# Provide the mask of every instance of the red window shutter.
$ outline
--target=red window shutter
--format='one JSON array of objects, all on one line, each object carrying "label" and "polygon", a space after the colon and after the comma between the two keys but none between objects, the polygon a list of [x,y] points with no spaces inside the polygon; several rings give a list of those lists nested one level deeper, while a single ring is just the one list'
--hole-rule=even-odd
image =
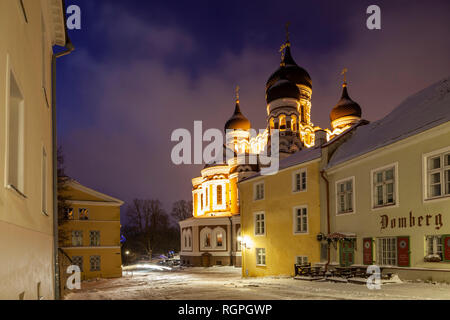
[{"label": "red window shutter", "polygon": [[443,253],[443,260],[446,261],[450,261],[450,235],[445,235],[442,237]]},{"label": "red window shutter", "polygon": [[372,265],[373,263],[373,242],[372,238],[364,238],[363,241],[363,263],[366,265]]},{"label": "red window shutter", "polygon": [[398,266],[403,267],[409,267],[410,265],[410,241],[409,236],[403,236],[401,237],[397,237],[397,262]]}]

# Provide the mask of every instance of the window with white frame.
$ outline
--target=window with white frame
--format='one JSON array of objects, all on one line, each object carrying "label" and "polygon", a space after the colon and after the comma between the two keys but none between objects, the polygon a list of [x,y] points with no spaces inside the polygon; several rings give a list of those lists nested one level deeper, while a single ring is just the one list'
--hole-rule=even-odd
[{"label": "window with white frame", "polygon": [[350,178],[342,181],[338,181],[336,184],[336,197],[337,213],[339,214],[352,213],[354,210],[354,178]]},{"label": "window with white frame", "polygon": [[374,207],[380,207],[392,205],[396,204],[396,169],[396,165],[393,165],[382,169],[374,170],[373,173],[373,185]]},{"label": "window with white frame", "polygon": [[47,156],[45,148],[43,148],[42,161],[42,181],[41,192],[42,200],[41,198],[42,206],[42,212],[47,215]]},{"label": "window with white frame", "polygon": [[300,169],[302,170],[295,171],[293,174],[293,192],[301,192],[306,191],[307,187],[307,170],[305,169]]},{"label": "window with white frame", "polygon": [[299,265],[307,265],[308,263],[308,257],[306,256],[297,256],[296,259],[296,264]]},{"label": "window with white frame", "polygon": [[264,248],[256,248],[255,253],[256,251],[256,265],[261,266],[265,266],[266,264],[266,249]]},{"label": "window with white frame", "polygon": [[101,269],[101,257],[97,255],[95,256],[90,256],[90,271],[100,271]]},{"label": "window with white frame", "polygon": [[7,185],[22,195],[24,194],[24,99],[18,84],[12,72],[10,72],[9,85],[10,83],[8,111],[8,132],[7,157],[8,161],[7,180]]},{"label": "window with white frame", "polygon": [[90,246],[100,246],[100,231],[90,231],[90,235],[89,233],[90,239]]},{"label": "window with white frame", "polygon": [[397,265],[397,238],[393,237],[389,237],[391,238],[378,238],[377,241],[377,260],[379,265],[382,265],[393,266]]},{"label": "window with white frame", "polygon": [[256,183],[254,186],[254,200],[263,200],[265,196],[264,183],[265,182],[260,182],[262,183]]},{"label": "window with white frame", "polygon": [[443,260],[443,242],[442,240],[443,236],[441,235],[429,235],[431,236],[426,236],[426,258],[438,258],[439,262]]},{"label": "window with white frame", "polygon": [[72,264],[77,266],[79,267],[81,272],[83,272],[83,256],[73,256],[72,259]]},{"label": "window with white frame", "polygon": [[212,247],[212,231],[210,228],[206,227],[200,231],[200,245],[201,249],[211,249]]},{"label": "window with white frame", "polygon": [[215,236],[216,240],[216,247],[221,248],[223,247],[223,233],[221,232],[217,232]]},{"label": "window with white frame", "polygon": [[446,150],[448,151],[444,152],[430,156],[426,158],[426,165],[427,175],[426,179],[427,183],[427,199],[437,198],[450,195],[450,150]]},{"label": "window with white frame", "polygon": [[215,227],[217,228],[214,228],[213,233],[214,240],[213,247],[215,249],[226,249],[226,232],[223,228],[219,227]]},{"label": "window with white frame", "polygon": [[264,235],[265,233],[265,213],[261,212],[260,213],[256,213],[254,214],[255,220],[255,235]]},{"label": "window with white frame", "polygon": [[73,230],[72,233],[72,246],[76,247],[83,246],[83,232],[78,230]]},{"label": "window with white frame", "polygon": [[295,207],[294,210],[294,233],[299,234],[304,233],[308,233],[308,209],[305,205],[300,207]]}]

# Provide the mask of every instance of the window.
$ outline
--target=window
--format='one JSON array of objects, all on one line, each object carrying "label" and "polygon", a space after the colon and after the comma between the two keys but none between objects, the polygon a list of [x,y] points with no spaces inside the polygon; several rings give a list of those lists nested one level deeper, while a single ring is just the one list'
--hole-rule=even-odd
[{"label": "window", "polygon": [[328,244],[326,243],[321,243],[320,246],[320,260],[323,261],[327,261],[328,259]]},{"label": "window", "polygon": [[100,256],[91,256],[90,259],[90,271],[100,271],[101,269],[100,264],[101,266],[101,261]]},{"label": "window", "polygon": [[301,192],[306,191],[307,187],[307,173],[306,169],[302,169],[302,170],[294,172],[293,177],[293,192]]},{"label": "window", "polygon": [[263,213],[256,213],[255,216],[255,235],[264,235],[265,233],[265,214]]},{"label": "window", "polygon": [[76,247],[83,246],[83,232],[81,231],[75,230],[73,231],[72,232],[72,246]]},{"label": "window", "polygon": [[256,248],[256,265],[261,266],[265,266],[266,264],[266,249],[264,248]]},{"label": "window", "polygon": [[90,246],[100,246],[100,231],[90,231]]},{"label": "window", "polygon": [[427,183],[427,199],[429,199],[446,196],[450,196],[450,150],[442,153],[431,156],[426,158],[426,165],[427,175],[426,179]]},{"label": "window", "polygon": [[299,233],[308,233],[308,211],[307,207],[298,207],[294,208],[294,233],[298,234]]},{"label": "window", "polygon": [[378,264],[381,265],[388,265],[393,266],[397,265],[397,239],[395,238],[378,238],[377,252],[377,256]]},{"label": "window", "polygon": [[74,209],[72,208],[66,208],[64,209],[65,211],[65,216],[67,220],[74,220]]},{"label": "window", "polygon": [[308,257],[306,256],[297,256],[296,259],[296,264],[299,265],[307,265],[308,263]]},{"label": "window", "polygon": [[223,197],[222,192],[223,188],[222,185],[218,185],[217,188],[216,192],[217,194],[217,205],[222,205]]},{"label": "window", "polygon": [[83,272],[83,257],[81,256],[73,256],[72,259],[72,264],[77,266],[79,267],[81,272]]},{"label": "window", "polygon": [[208,207],[209,199],[209,189],[210,188],[206,187],[205,196],[205,206]]},{"label": "window", "polygon": [[47,214],[47,155],[44,147],[42,157],[42,211],[46,216]]},{"label": "window", "polygon": [[265,195],[264,194],[264,183],[259,183],[254,185],[254,200],[263,200]]},{"label": "window", "polygon": [[223,234],[222,232],[218,232],[217,234],[216,232],[216,246],[220,248],[224,247],[223,246]]},{"label": "window", "polygon": [[236,236],[237,242],[237,247],[236,251],[241,251],[242,244],[242,240],[238,240],[241,239],[241,229],[238,229],[237,234],[237,238]]},{"label": "window", "polygon": [[24,100],[16,80],[11,71],[10,76],[9,105],[8,122],[8,141],[7,154],[8,164],[7,185],[23,196],[24,196]]},{"label": "window", "polygon": [[78,212],[79,216],[79,220],[89,220],[89,210],[85,208],[79,208]]},{"label": "window", "polygon": [[426,239],[426,257],[424,258],[430,262],[439,262],[443,260],[443,236],[441,235],[435,235],[431,236],[427,236]]},{"label": "window", "polygon": [[342,181],[338,181],[336,184],[336,197],[337,213],[339,214],[352,213],[354,210],[354,178],[353,178]]},{"label": "window", "polygon": [[373,180],[373,197],[374,208],[379,207],[394,205],[396,204],[396,165],[374,171],[372,176]]}]

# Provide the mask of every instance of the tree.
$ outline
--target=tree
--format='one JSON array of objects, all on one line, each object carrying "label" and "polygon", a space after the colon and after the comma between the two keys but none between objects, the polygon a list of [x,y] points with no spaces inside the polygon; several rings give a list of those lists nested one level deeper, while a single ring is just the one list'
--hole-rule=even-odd
[{"label": "tree", "polygon": [[134,249],[142,251],[149,255],[156,251],[164,252],[170,242],[169,240],[174,234],[170,227],[169,218],[163,208],[160,201],[152,199],[153,200],[134,199],[131,205],[127,207],[126,213],[130,226],[135,230],[131,240],[138,246]]},{"label": "tree", "polygon": [[69,206],[68,202],[69,198],[67,195],[67,184],[71,179],[66,175],[65,171],[64,158],[62,147],[58,147],[57,154],[57,198],[58,206],[57,210],[58,218],[58,239],[60,248],[69,238],[67,234],[64,230],[63,225],[68,222],[66,216]]},{"label": "tree", "polygon": [[192,217],[192,201],[181,200],[174,202],[172,210],[171,215],[175,220],[177,222],[179,222],[189,218]]}]

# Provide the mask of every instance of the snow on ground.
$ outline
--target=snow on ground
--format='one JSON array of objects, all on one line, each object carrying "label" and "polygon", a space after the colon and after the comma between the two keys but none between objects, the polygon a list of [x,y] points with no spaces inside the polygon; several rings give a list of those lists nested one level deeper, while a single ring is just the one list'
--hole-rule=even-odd
[{"label": "snow on ground", "polygon": [[288,300],[353,299],[379,300],[450,299],[450,285],[446,284],[416,283],[410,282],[383,284],[381,290],[369,290],[365,285],[344,283],[318,282],[313,282],[285,277],[241,278],[241,269],[232,267],[193,268],[161,270],[161,266],[153,265],[140,265],[132,267],[125,268],[122,278],[112,279],[101,279],[82,283],[82,289],[69,294],[65,299],[70,300],[275,300],[284,299]]}]

